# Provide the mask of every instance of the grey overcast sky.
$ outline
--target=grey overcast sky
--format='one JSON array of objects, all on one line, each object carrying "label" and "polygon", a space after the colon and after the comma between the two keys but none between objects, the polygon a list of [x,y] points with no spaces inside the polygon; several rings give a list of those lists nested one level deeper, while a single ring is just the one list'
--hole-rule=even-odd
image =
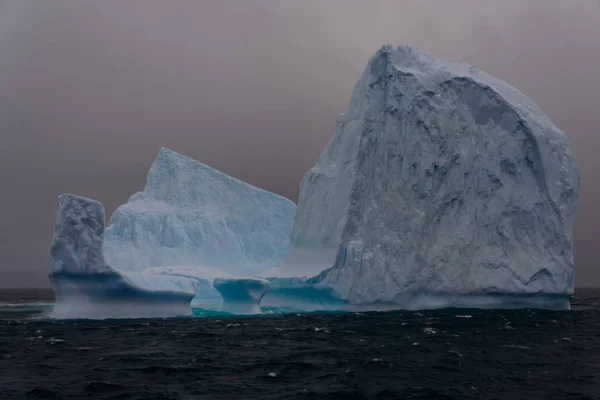
[{"label": "grey overcast sky", "polygon": [[313,164],[331,136],[337,115],[345,110],[353,87],[369,58],[383,44],[413,44],[444,59],[467,62],[508,81],[532,98],[569,137],[581,169],[580,209],[576,233],[576,285],[600,285],[600,210],[600,131],[600,0],[438,0],[387,1],[317,0],[227,1],[175,0],[0,0],[0,178],[3,188],[0,197],[0,287],[48,287],[47,258],[59,193],[70,192],[98,199],[106,206],[108,215],[131,194],[143,188],[146,173],[160,146],[169,147],[250,183],[296,200],[300,179]]}]

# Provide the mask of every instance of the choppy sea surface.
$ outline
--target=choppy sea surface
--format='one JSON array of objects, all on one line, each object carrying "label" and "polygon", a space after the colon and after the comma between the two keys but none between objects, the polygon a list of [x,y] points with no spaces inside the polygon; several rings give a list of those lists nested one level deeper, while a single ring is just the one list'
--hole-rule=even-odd
[{"label": "choppy sea surface", "polygon": [[360,399],[600,399],[600,289],[578,289],[570,311],[449,309],[415,312],[411,311],[335,314],[272,314],[255,317],[205,317],[166,319],[54,321],[48,318],[52,305],[52,292],[47,290],[0,290],[0,399]]}]

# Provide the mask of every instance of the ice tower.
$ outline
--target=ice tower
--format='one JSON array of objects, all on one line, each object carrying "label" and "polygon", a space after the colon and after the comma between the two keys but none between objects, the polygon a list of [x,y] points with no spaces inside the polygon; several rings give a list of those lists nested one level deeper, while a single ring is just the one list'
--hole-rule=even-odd
[{"label": "ice tower", "polygon": [[423,308],[452,306],[568,308],[573,286],[573,230],[576,217],[579,183],[578,168],[566,137],[532,101],[509,84],[469,65],[444,62],[411,46],[398,47],[384,46],[372,57],[353,92],[347,112],[339,117],[333,137],[313,168],[302,179],[290,255],[283,266],[262,275],[271,278],[273,288],[264,300],[279,303],[310,288],[318,301],[335,298],[354,308]]}]

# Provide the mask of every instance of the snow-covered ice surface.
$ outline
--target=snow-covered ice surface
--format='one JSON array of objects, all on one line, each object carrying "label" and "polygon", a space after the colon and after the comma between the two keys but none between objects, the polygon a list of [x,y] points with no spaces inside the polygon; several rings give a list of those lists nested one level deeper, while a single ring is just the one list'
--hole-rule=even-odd
[{"label": "snow-covered ice surface", "polygon": [[50,253],[49,275],[55,295],[56,302],[52,314],[52,318],[116,318],[139,317],[167,317],[191,314],[190,302],[196,294],[200,280],[184,276],[156,275],[138,272],[124,272],[111,267],[105,260],[103,253],[105,218],[104,208],[99,202],[79,196],[66,194],[59,197],[59,206]]},{"label": "snow-covered ice surface", "polygon": [[302,180],[290,255],[282,266],[261,275],[270,278],[271,287],[262,304],[277,304],[288,298],[294,303],[294,293],[313,292],[319,300],[336,299],[348,307],[365,309],[459,307],[510,307],[569,308],[569,296],[573,291],[573,230],[576,218],[579,184],[578,168],[566,137],[532,101],[509,84],[469,65],[444,62],[409,46],[398,47],[384,46],[373,56],[355,88],[347,112],[339,117],[334,134],[315,167],[308,171]]},{"label": "snow-covered ice surface", "polygon": [[140,271],[150,267],[172,266],[176,265],[210,267],[232,274],[248,276],[279,265],[288,253],[290,245],[290,238],[296,207],[292,201],[238,180],[192,159],[162,147],[150,169],[144,190],[131,196],[128,202],[116,210],[108,224],[105,237],[105,256],[110,265],[122,270]]}]

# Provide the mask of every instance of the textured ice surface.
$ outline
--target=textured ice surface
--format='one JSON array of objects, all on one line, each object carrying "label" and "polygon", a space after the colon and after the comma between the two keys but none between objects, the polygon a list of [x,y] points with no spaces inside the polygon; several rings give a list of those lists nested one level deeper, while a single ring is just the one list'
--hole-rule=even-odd
[{"label": "textured ice surface", "polygon": [[190,314],[190,302],[195,295],[200,282],[198,279],[182,276],[148,274],[139,272],[120,272],[106,263],[103,253],[104,225],[104,209],[99,202],[78,196],[66,194],[59,197],[59,206],[50,253],[49,276],[55,293],[56,301],[52,316],[56,318],[112,318],[135,317],[166,317]]},{"label": "textured ice surface", "polygon": [[[333,137],[314,168],[308,171],[302,180],[290,255],[283,266],[265,273],[284,296],[298,290],[319,290],[356,307],[423,308],[451,306],[568,308],[568,295],[573,292],[573,255],[572,234],[576,217],[579,183],[578,168],[566,137],[530,99],[508,84],[468,65],[443,62],[412,47],[383,46],[369,62],[353,92],[348,110],[338,120]],[[315,269],[324,271],[311,279],[287,280],[281,277],[316,275]]]},{"label": "textured ice surface", "polygon": [[264,279],[249,277],[236,277],[234,278],[215,278],[213,284],[217,291],[221,294],[223,301],[222,311],[237,314],[257,314],[261,313],[260,302],[269,287],[269,282]]},{"label": "textured ice surface", "polygon": [[163,147],[150,169],[144,191],[131,196],[128,202],[116,210],[107,226],[105,240],[105,256],[110,264],[122,270],[140,271],[150,267],[180,265],[210,267],[238,275],[251,275],[280,264],[289,250],[290,236],[296,209],[295,204],[289,200],[238,180],[196,161]]}]

